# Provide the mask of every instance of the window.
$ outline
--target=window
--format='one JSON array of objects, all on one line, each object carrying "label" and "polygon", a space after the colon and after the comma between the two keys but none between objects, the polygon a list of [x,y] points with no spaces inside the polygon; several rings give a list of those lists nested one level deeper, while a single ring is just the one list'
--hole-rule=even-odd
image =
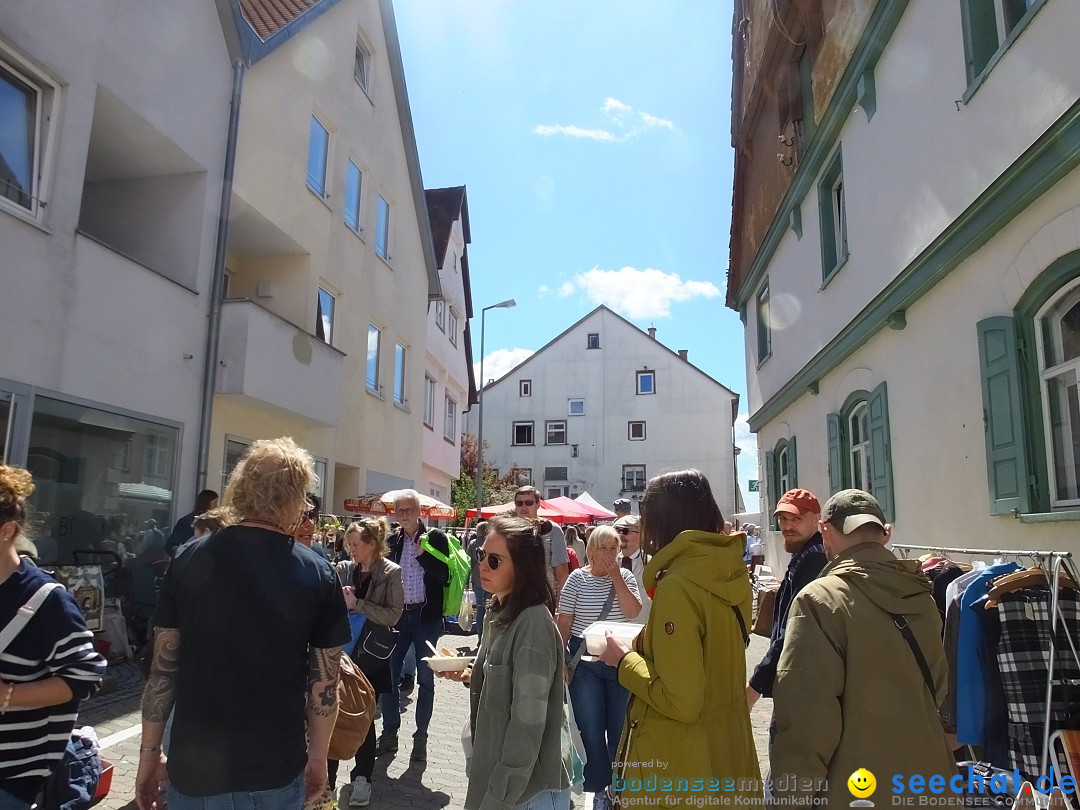
[{"label": "window", "polygon": [[512,444],[516,446],[525,445],[534,445],[533,432],[534,424],[531,420],[527,422],[514,422],[512,426]]},{"label": "window", "polygon": [[355,52],[354,77],[358,84],[369,94],[371,90],[370,85],[371,55],[370,51],[362,40],[358,36]]},{"label": "window", "polygon": [[559,421],[546,421],[546,437],[545,444],[550,445],[565,445],[567,441],[566,422],[561,420]]},{"label": "window", "polygon": [[545,467],[544,477],[546,481],[555,482],[568,481],[568,468],[564,466],[557,466],[555,467]]},{"label": "window", "polygon": [[[830,492],[834,493],[845,488],[861,488],[875,495],[889,521],[894,519],[894,508],[890,434],[886,383],[882,382],[873,392],[859,391],[851,394],[841,411],[827,416],[827,430]],[[787,462],[789,479],[795,486],[794,455],[790,439]],[[774,469],[770,476],[770,482],[779,486],[779,470]]]},{"label": "window", "polygon": [[546,492],[545,499],[551,500],[549,499],[560,497],[569,497],[570,493],[570,485],[563,485],[561,486],[550,486],[546,487]]},{"label": "window", "polygon": [[445,300],[440,299],[435,302],[435,319],[436,325],[441,331],[445,331],[445,317],[446,309]]},{"label": "window", "polygon": [[380,386],[379,361],[381,338],[381,330],[373,324],[369,324],[368,334],[366,370],[366,388],[379,394]]},{"label": "window", "polygon": [[457,402],[448,392],[444,397],[444,438],[452,443],[456,444],[457,432],[456,426],[457,418]]},{"label": "window", "polygon": [[9,201],[19,208],[36,214],[39,192],[38,186],[42,122],[42,92],[17,73],[0,64],[0,164],[3,168],[0,178],[0,199]]},{"label": "window", "polygon": [[447,334],[452,345],[456,346],[457,344],[458,317],[452,308],[449,311]]},{"label": "window", "polygon": [[519,381],[519,397],[530,397],[532,390],[532,380],[524,379]]},{"label": "window", "polygon": [[826,282],[841,268],[848,258],[848,240],[846,218],[846,196],[843,176],[842,155],[838,150],[826,169],[818,186],[819,207],[821,228],[821,245],[823,281]]},{"label": "window", "polygon": [[771,354],[770,293],[769,284],[767,280],[757,297],[756,315],[757,323],[757,359],[760,366]]},{"label": "window", "polygon": [[400,344],[395,344],[395,368],[394,391],[394,403],[403,406],[407,405],[407,400],[405,395],[406,387],[406,348]]},{"label": "window", "polygon": [[587,336],[587,349],[591,350],[600,348],[600,338],[599,333],[589,333]]},{"label": "window", "polygon": [[646,370],[636,372],[636,393],[639,395],[650,395],[655,393],[655,372]]},{"label": "window", "polygon": [[250,445],[249,441],[231,438],[226,438],[224,456],[222,470],[221,493],[225,491],[229,476],[237,465]]},{"label": "window", "polygon": [[1011,33],[1019,27],[1035,12],[1039,0],[963,0],[961,4],[968,83],[972,84],[984,71]]},{"label": "window", "polygon": [[643,421],[630,421],[628,424],[628,439],[632,441],[643,441],[646,437],[646,423]]},{"label": "window", "polygon": [[621,491],[642,492],[646,489],[645,465],[623,465]]},{"label": "window", "polygon": [[433,430],[436,401],[436,381],[425,373],[425,394],[424,425]]},{"label": "window", "polygon": [[533,484],[532,476],[532,468],[515,468],[517,486],[528,486]]},{"label": "window", "polygon": [[766,469],[766,480],[768,488],[768,502],[765,511],[770,515],[781,495],[798,486],[797,475],[796,437],[792,437],[778,441],[773,450],[765,453]]},{"label": "window", "polygon": [[1047,456],[1049,463],[1051,506],[1080,506],[1080,382],[1080,290],[1075,289],[1051,306],[1041,319],[1040,374]]},{"label": "window", "polygon": [[170,453],[173,443],[173,438],[152,433],[147,435],[145,441],[143,473],[144,477],[166,478],[170,476]]},{"label": "window", "polygon": [[335,297],[323,287],[319,287],[317,298],[316,327],[316,337],[328,344],[332,345],[333,339],[334,316],[335,308]]},{"label": "window", "polygon": [[309,188],[321,197],[325,199],[328,195],[326,191],[326,170],[329,148],[329,132],[320,122],[316,116],[312,115],[310,123],[309,148],[307,171],[307,184]]},{"label": "window", "polygon": [[378,198],[377,217],[377,223],[375,243],[376,253],[385,260],[389,261],[390,257],[388,250],[389,240],[390,216],[390,204],[381,193]]},{"label": "window", "polygon": [[568,400],[568,415],[573,416],[585,415],[585,400],[582,398],[572,398]]},{"label": "window", "polygon": [[350,158],[347,162],[347,171],[345,197],[344,221],[350,228],[358,233],[363,232],[360,225],[361,209],[362,181],[362,171]]}]

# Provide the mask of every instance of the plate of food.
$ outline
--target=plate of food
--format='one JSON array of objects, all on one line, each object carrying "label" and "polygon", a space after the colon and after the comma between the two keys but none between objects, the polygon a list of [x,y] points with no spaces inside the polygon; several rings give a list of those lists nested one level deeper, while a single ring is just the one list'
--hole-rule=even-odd
[{"label": "plate of food", "polygon": [[447,648],[443,647],[438,650],[438,654],[423,658],[422,661],[426,662],[434,672],[447,672],[462,671],[473,664],[475,660],[475,656],[468,656],[458,655]]}]

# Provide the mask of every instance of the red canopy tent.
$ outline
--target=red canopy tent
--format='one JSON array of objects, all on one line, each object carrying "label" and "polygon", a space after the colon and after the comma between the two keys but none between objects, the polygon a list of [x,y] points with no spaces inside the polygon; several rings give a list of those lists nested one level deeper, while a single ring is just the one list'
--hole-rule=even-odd
[{"label": "red canopy tent", "polygon": [[[570,523],[589,520],[590,516],[585,510],[568,498],[563,498],[572,506],[560,506],[553,503],[556,499],[552,501],[541,500],[538,516],[558,523]],[[513,501],[505,504],[486,506],[481,508],[481,519],[487,519],[502,514],[515,512],[515,507]],[[467,517],[476,518],[476,508],[467,510]]]}]

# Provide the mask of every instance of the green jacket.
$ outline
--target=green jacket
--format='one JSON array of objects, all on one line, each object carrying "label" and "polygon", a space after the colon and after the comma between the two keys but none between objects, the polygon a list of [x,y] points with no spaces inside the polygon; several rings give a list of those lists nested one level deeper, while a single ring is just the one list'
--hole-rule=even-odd
[{"label": "green jacket", "polygon": [[[829,563],[818,578],[797,594],[791,609],[774,692],[774,714],[777,731],[770,755],[775,791],[779,797],[827,796],[829,806],[848,806],[853,799],[846,782],[857,769],[865,768],[875,775],[878,793],[870,798],[878,808],[891,803],[894,777],[943,775],[947,781],[956,771],[937,713],[947,687],[947,664],[941,641],[941,623],[929,583],[915,561],[899,560],[878,542],[857,544]],[[931,673],[936,693],[932,697],[913,652],[890,614],[905,616]]]},{"label": "green jacket", "polygon": [[631,694],[615,772],[614,790],[630,801],[637,799],[670,807],[690,806],[696,799],[711,798],[732,806],[739,797],[760,796],[759,769],[745,694],[746,672],[744,635],[734,612],[738,610],[746,627],[750,624],[752,591],[743,559],[745,536],[740,534],[730,536],[698,531],[684,531],[656,554],[645,568],[643,578],[646,589],[656,588],[647,625],[619,666],[619,680]]}]

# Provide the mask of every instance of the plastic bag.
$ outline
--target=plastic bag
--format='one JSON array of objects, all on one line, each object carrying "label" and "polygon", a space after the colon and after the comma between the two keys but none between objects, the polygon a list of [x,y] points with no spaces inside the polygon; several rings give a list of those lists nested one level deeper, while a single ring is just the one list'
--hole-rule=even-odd
[{"label": "plastic bag", "polygon": [[471,589],[467,589],[463,592],[458,615],[458,623],[461,629],[468,632],[472,631],[476,615],[476,601],[475,594]]}]

